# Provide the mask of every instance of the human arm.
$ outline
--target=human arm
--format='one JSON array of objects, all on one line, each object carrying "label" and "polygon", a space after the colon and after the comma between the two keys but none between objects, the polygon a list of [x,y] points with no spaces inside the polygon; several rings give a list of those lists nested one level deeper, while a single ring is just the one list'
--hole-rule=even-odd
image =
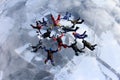
[{"label": "human arm", "polygon": [[61,38],[64,36],[63,32],[61,36],[58,37]]},{"label": "human arm", "polygon": [[52,51],[52,53],[54,53],[58,52],[58,48],[57,50]]},{"label": "human arm", "polygon": [[36,28],[34,25],[30,24],[30,25],[32,28]]},{"label": "human arm", "polygon": [[78,22],[80,20],[80,16],[77,20]]},{"label": "human arm", "polygon": [[73,45],[71,44],[72,45],[67,45],[68,49],[69,48]]},{"label": "human arm", "polygon": [[60,20],[61,15],[59,13],[57,20]]},{"label": "human arm", "polygon": [[51,13],[51,18],[54,23],[55,23],[55,20],[52,14]]},{"label": "human arm", "polygon": [[77,22],[78,24],[82,24],[84,22],[83,18],[81,21]]},{"label": "human arm", "polygon": [[73,40],[76,41],[72,44],[76,45],[77,44],[77,40],[75,39]]},{"label": "human arm", "polygon": [[54,35],[53,34],[52,38],[55,42],[57,39],[57,37],[56,39]]},{"label": "human arm", "polygon": [[48,51],[48,48],[47,50],[45,46],[42,48],[46,51]]}]

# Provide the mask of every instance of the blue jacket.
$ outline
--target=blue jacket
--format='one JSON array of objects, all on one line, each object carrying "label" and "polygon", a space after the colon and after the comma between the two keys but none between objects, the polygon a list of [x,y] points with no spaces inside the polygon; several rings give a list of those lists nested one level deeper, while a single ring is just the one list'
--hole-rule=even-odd
[{"label": "blue jacket", "polygon": [[87,37],[86,32],[86,31],[82,34],[77,33],[73,34],[75,38],[83,39]]}]

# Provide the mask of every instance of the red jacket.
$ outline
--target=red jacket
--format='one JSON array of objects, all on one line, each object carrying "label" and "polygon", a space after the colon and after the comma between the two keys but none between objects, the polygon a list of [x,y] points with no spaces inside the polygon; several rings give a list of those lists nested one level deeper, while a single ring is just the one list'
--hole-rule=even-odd
[{"label": "red jacket", "polygon": [[53,22],[54,26],[59,26],[60,19],[61,15],[59,14],[56,20],[55,19],[51,13],[51,18]]},{"label": "red jacket", "polygon": [[54,36],[53,40],[58,42],[62,42],[60,41],[61,39],[64,35],[63,33],[62,35],[56,38]]}]

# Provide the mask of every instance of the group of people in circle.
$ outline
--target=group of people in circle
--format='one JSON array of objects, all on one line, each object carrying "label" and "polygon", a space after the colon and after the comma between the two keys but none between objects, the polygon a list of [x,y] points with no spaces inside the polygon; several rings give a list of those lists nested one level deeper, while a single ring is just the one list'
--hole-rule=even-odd
[{"label": "group of people in circle", "polygon": [[[36,45],[35,46],[31,45],[29,46],[32,48],[32,52],[37,52],[39,48],[40,49],[44,49],[47,53],[47,57],[44,62],[46,64],[48,60],[50,60],[52,65],[55,66],[55,64],[53,58],[53,54],[61,50],[63,48],[61,47],[66,48],[72,48],[75,53],[76,57],[77,55],[78,57],[79,53],[85,53],[85,51],[83,51],[85,48],[86,47],[92,51],[96,48],[94,47],[98,45],[96,44],[92,44],[84,39],[88,37],[89,36],[85,33],[87,32],[85,30],[82,34],[75,32],[80,28],[75,25],[77,24],[81,24],[85,21],[82,19],[80,19],[80,17],[76,19],[71,20],[70,17],[72,16],[71,13],[67,12],[66,12],[64,16],[61,19],[61,14],[58,14],[57,18],[56,20],[52,14],[50,14],[50,21],[52,21],[52,23],[50,23],[46,20],[43,18],[42,17],[42,21],[36,21],[36,25],[31,25],[33,24],[29,25],[34,29],[36,29],[36,32],[39,38],[39,43]],[[45,47],[42,41],[43,40],[46,38],[49,38],[54,40],[52,41],[57,41],[58,47],[56,50],[54,50],[51,48],[47,49],[49,48]],[[62,39],[63,35],[64,37],[66,33],[67,35],[68,32],[72,32],[72,34],[74,37],[74,43],[73,43],[69,45],[63,43]],[[63,19],[71,22],[72,24],[72,26],[65,26],[60,24],[60,20]],[[77,45],[77,39],[82,39],[83,47],[84,48],[79,49]],[[50,35],[52,30],[54,30],[54,27],[58,27],[56,28],[61,30],[55,31],[60,35],[55,36],[55,35],[52,36]],[[47,27],[46,31],[47,32],[43,33],[40,31],[44,28],[42,27]]]}]

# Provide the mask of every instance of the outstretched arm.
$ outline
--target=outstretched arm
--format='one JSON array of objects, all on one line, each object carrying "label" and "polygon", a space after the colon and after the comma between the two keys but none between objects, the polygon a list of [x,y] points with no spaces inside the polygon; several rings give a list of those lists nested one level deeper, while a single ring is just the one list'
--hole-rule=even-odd
[{"label": "outstretched arm", "polygon": [[49,50],[45,48],[47,47],[43,47],[44,50],[47,51]]},{"label": "outstretched arm", "polygon": [[71,17],[71,13],[69,13],[69,17]]},{"label": "outstretched arm", "polygon": [[36,20],[36,26],[40,25],[39,24],[38,20],[37,22]]},{"label": "outstretched arm", "polygon": [[52,14],[51,13],[51,18],[54,24],[55,20]]},{"label": "outstretched arm", "polygon": [[83,43],[83,48],[80,49],[85,49],[85,45]]},{"label": "outstretched arm", "polygon": [[68,49],[69,48],[73,45],[71,44],[72,45],[67,45]]},{"label": "outstretched arm", "polygon": [[83,34],[80,35],[83,36],[87,33],[86,32],[85,30]]},{"label": "outstretched arm", "polygon": [[31,24],[29,25],[33,27],[31,28],[37,28],[33,25]]},{"label": "outstretched arm", "polygon": [[70,21],[72,22],[70,23],[74,22],[71,20],[67,20]]},{"label": "outstretched arm", "polygon": [[42,18],[42,21],[45,22],[44,18]]},{"label": "outstretched arm", "polygon": [[76,42],[72,44],[76,45],[77,44],[77,40],[75,39],[73,40]]},{"label": "outstretched arm", "polygon": [[58,52],[58,48],[57,50],[51,52],[55,53]]},{"label": "outstretched arm", "polygon": [[59,13],[57,20],[60,20],[61,15]]},{"label": "outstretched arm", "polygon": [[82,50],[83,49],[85,49],[84,39],[82,40],[83,46]]},{"label": "outstretched arm", "polygon": [[85,20],[82,20],[76,23],[81,24],[84,22],[84,21]]},{"label": "outstretched arm", "polygon": [[52,38],[55,42],[57,39],[57,37],[56,39],[53,35]]},{"label": "outstretched arm", "polygon": [[80,20],[80,16],[77,20],[78,22]]},{"label": "outstretched arm", "polygon": [[43,23],[41,21],[37,21],[41,24]]},{"label": "outstretched arm", "polygon": [[58,37],[61,38],[64,36],[63,32],[61,36]]}]

